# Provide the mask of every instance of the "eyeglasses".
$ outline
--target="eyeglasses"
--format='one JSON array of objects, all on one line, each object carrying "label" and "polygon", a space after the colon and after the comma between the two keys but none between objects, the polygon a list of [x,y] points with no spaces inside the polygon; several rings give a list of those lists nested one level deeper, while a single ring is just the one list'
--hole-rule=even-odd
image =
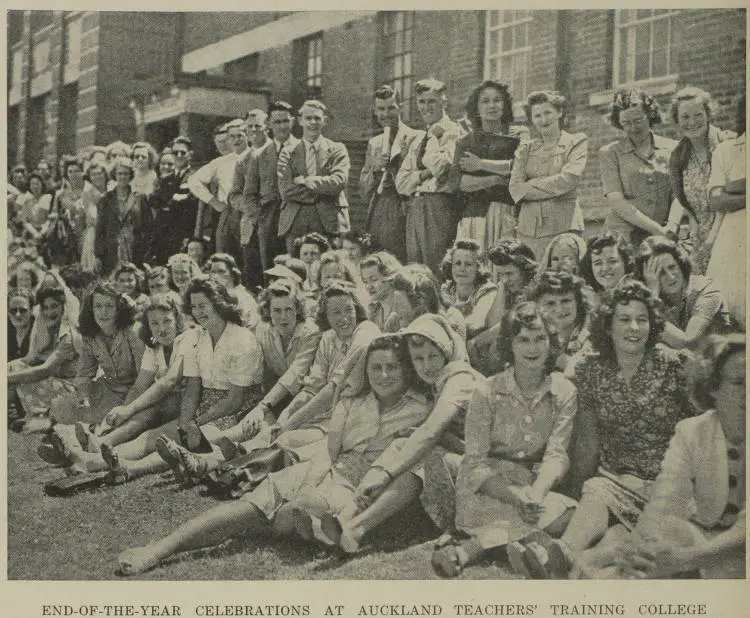
[{"label": "eyeglasses", "polygon": [[175,156],[187,156],[188,152],[187,150],[173,150],[174,157]]},{"label": "eyeglasses", "polygon": [[16,307],[18,308],[10,308],[8,312],[13,315],[26,315],[29,311],[29,309],[20,307]]},{"label": "eyeglasses", "polygon": [[137,155],[133,155],[133,159],[136,160],[146,160],[148,159],[148,155],[140,154],[135,154]]}]

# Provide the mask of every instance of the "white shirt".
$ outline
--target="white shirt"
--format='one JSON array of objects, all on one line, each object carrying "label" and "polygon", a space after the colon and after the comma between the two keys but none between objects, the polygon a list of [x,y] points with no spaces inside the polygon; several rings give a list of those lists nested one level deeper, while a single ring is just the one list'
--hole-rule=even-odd
[{"label": "white shirt", "polygon": [[[187,180],[187,187],[195,197],[206,203],[210,202],[212,198],[216,197],[226,206],[229,193],[232,189],[233,185],[235,168],[239,160],[249,153],[249,148],[247,148],[239,154],[232,152],[219,157],[211,161],[192,174]],[[215,197],[211,192],[209,187],[213,182],[217,183],[217,190]]]}]

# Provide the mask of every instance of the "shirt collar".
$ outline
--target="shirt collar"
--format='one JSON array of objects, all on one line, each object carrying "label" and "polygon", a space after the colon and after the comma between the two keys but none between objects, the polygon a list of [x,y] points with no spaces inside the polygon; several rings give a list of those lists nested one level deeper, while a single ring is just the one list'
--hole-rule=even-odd
[{"label": "shirt collar", "polygon": [[[520,388],[516,382],[514,369],[511,365],[500,377],[501,379],[497,381],[496,386],[498,392],[515,396],[519,399],[526,400],[522,393]],[[535,405],[538,400],[549,392],[551,387],[551,378],[548,373],[536,394],[532,405]]]},{"label": "shirt collar", "polygon": [[437,125],[447,131],[451,128],[452,122],[447,114],[444,111],[442,116],[439,120],[428,127],[427,128],[428,132],[432,126]]}]

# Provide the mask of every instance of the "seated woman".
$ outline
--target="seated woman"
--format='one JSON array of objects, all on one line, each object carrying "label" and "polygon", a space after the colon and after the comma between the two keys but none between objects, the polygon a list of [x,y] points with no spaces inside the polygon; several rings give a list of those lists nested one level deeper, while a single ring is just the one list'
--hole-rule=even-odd
[{"label": "seated woman", "polygon": [[53,401],[50,412],[53,419],[62,424],[71,424],[77,421],[88,423],[98,423],[115,406],[132,401],[146,388],[136,381],[145,347],[135,328],[135,305],[130,298],[116,290],[112,283],[104,281],[96,284],[84,297],[79,318],[79,329],[82,339],[74,382],[77,394],[60,397]]},{"label": "seated woman", "polygon": [[111,277],[118,292],[126,295],[134,302],[138,308],[139,314],[148,297],[144,292],[145,286],[143,272],[134,264],[130,262],[125,262],[117,265],[114,270]]},{"label": "seated woman", "polygon": [[397,271],[402,266],[396,257],[386,251],[381,251],[370,255],[361,260],[359,264],[361,279],[371,300],[368,309],[368,318],[384,331],[386,322],[392,311],[392,288],[385,279]]},{"label": "seated woman", "polygon": [[444,304],[459,310],[464,317],[467,336],[468,340],[488,328],[487,316],[499,291],[497,285],[490,281],[490,273],[481,254],[481,246],[477,241],[470,239],[457,239],[447,252],[442,264],[444,282],[441,287],[441,296]]},{"label": "seated woman", "polygon": [[[106,415],[94,434],[82,423],[76,423],[74,443],[67,434],[61,436],[69,457],[78,468],[91,472],[105,469],[107,465],[100,453],[103,445],[109,448],[132,441],[149,428],[161,426],[179,417],[183,386],[182,371],[184,358],[194,344],[196,332],[185,332],[181,309],[170,296],[156,296],[150,297],[144,310],[144,318],[138,332],[146,347],[142,359],[138,381],[147,386],[142,394],[129,403],[116,406]],[[143,442],[125,446],[118,452],[126,459],[139,459],[147,454]]]},{"label": "seated woman", "polygon": [[167,267],[161,266],[146,267],[146,287],[148,296],[161,295],[165,295],[171,297],[179,307],[182,303],[181,295],[173,289],[170,271]]},{"label": "seated woman", "polygon": [[362,233],[351,229],[350,231],[341,233],[339,237],[341,241],[341,249],[349,261],[353,266],[358,277],[361,277],[360,268],[360,261],[370,254],[372,246],[372,240],[370,234],[366,233]]},{"label": "seated woman", "polygon": [[461,464],[456,485],[456,529],[469,535],[467,539],[447,544],[435,550],[432,561],[439,575],[454,577],[488,550],[512,543],[507,550],[515,567],[526,548],[515,542],[552,523],[575,505],[573,501],[550,491],[567,471],[569,462],[567,453],[577,407],[576,388],[554,368],[558,352],[553,334],[546,322],[540,306],[532,302],[523,302],[506,313],[498,347],[504,353],[502,373],[477,383],[466,417],[466,454]]},{"label": "seated woman", "polygon": [[365,535],[377,526],[398,513],[415,499],[421,497],[424,508],[438,528],[445,530],[453,525],[455,514],[453,485],[463,450],[463,430],[465,413],[472,395],[481,377],[466,363],[465,343],[444,318],[434,314],[424,314],[413,321],[402,333],[407,339],[410,359],[417,377],[431,389],[430,397],[434,404],[427,419],[407,438],[395,442],[370,467],[356,488],[355,498],[358,512],[339,515],[337,520],[328,522],[326,534],[347,553],[356,553]]},{"label": "seated woman", "polygon": [[548,270],[561,271],[574,275],[580,275],[580,265],[586,252],[586,242],[579,234],[570,232],[564,232],[557,235],[547,247],[544,254],[539,261],[538,274],[539,275]]},{"label": "seated woman", "polygon": [[579,359],[591,352],[586,308],[582,289],[583,281],[579,278],[564,272],[550,270],[543,273],[528,289],[528,299],[538,303],[556,339],[559,353],[555,364],[557,369],[564,372],[570,377],[575,364],[571,359]]},{"label": "seated woman", "polygon": [[606,577],[662,578],[699,568],[705,578],[745,578],[745,506],[746,366],[746,344],[744,334],[730,334],[725,337],[713,336],[706,350],[702,379],[697,381],[695,394],[709,411],[678,423],[647,504],[634,531],[615,560],[616,566],[592,575]]},{"label": "seated woman", "polygon": [[[28,422],[34,417],[46,416],[54,399],[64,395],[70,395],[75,392],[73,380],[76,374],[76,364],[81,343],[74,316],[66,315],[65,290],[57,284],[43,283],[36,292],[36,304],[41,308],[33,329],[28,354],[21,359],[11,360],[8,366],[8,393],[10,398],[14,393],[27,419],[26,428],[31,430],[33,423]],[[20,298],[17,291],[14,296],[9,294],[12,309],[19,306]],[[19,319],[16,315],[11,314],[13,319]]]},{"label": "seated woman", "polygon": [[303,261],[307,268],[307,273],[303,285],[303,290],[307,293],[313,293],[317,290],[315,280],[317,276],[318,263],[322,254],[328,252],[331,248],[329,241],[321,234],[314,232],[295,239],[291,257],[299,259]]},{"label": "seated woman", "polygon": [[178,253],[169,257],[167,264],[171,277],[172,282],[181,297],[185,294],[192,278],[202,274],[201,270],[197,263],[186,253]]},{"label": "seated woman", "polygon": [[356,268],[340,250],[331,250],[323,254],[318,261],[313,279],[313,287],[307,295],[307,306],[308,316],[311,317],[315,315],[317,299],[319,298],[320,292],[330,281],[344,281],[354,286],[362,304],[367,307],[369,299]]},{"label": "seated woman", "polygon": [[247,328],[254,330],[260,319],[257,302],[241,283],[241,272],[237,266],[234,257],[225,253],[215,253],[209,258],[204,266],[204,271],[213,276],[226,287],[228,291],[235,295],[238,301],[243,323]]},{"label": "seated woman", "polygon": [[659,302],[645,285],[635,280],[625,279],[608,294],[591,322],[591,342],[595,352],[576,365],[574,382],[578,388],[578,412],[575,425],[571,461],[570,484],[575,495],[583,484],[580,503],[560,541],[554,541],[546,549],[550,560],[533,575],[539,577],[565,578],[574,565],[591,568],[610,557],[612,550],[636,524],[643,508],[650,498],[652,487],[677,422],[696,413],[687,395],[687,383],[682,360],[674,351],[656,343],[663,329],[664,320],[659,309]]},{"label": "seated woman", "polygon": [[633,272],[634,264],[632,247],[621,237],[605,232],[588,239],[586,253],[580,264],[580,273],[586,284],[585,294],[588,310],[592,311],[598,307],[605,294],[617,285],[624,276]]},{"label": "seated woman", "polygon": [[[309,371],[303,374],[302,370],[309,361],[308,351],[304,353],[290,375],[285,374],[281,385],[277,384],[259,404],[237,424],[222,431],[209,426],[204,431],[206,438],[214,444],[220,443],[222,438],[241,443],[246,451],[269,446],[277,438],[280,445],[291,450],[307,447],[304,452],[295,451],[300,458],[306,458],[326,435],[330,414],[336,391],[341,389],[348,374],[361,363],[369,342],[380,333],[375,325],[366,320],[365,311],[351,287],[335,281],[324,288],[319,301],[317,325],[322,335],[309,335],[319,339]],[[181,479],[197,480],[224,460],[222,448],[215,448],[212,453],[202,456],[188,453],[177,445],[165,440],[168,453],[165,458]],[[294,395],[274,423],[263,426],[264,419],[270,421],[283,401]],[[309,339],[305,344],[305,350],[309,350],[312,344]]]},{"label": "seated woman", "polygon": [[169,467],[155,451],[161,434],[173,439],[179,438],[190,449],[202,448],[204,439],[199,427],[213,421],[220,426],[234,425],[237,419],[245,416],[255,403],[253,386],[260,382],[261,352],[254,335],[241,325],[240,311],[235,299],[220,282],[208,276],[194,278],[188,289],[185,303],[200,328],[188,331],[190,339],[184,343],[184,358],[173,369],[178,370],[180,365],[185,382],[178,419],[156,428],[145,431],[134,441],[115,449],[103,443],[100,450],[111,472],[110,479],[113,484],[123,483],[143,475],[167,470]]},{"label": "seated woman", "polygon": [[34,294],[30,289],[10,287],[7,298],[8,306],[7,343],[7,362],[25,357],[28,353],[34,319],[33,311],[34,307]]},{"label": "seated woman", "polygon": [[726,333],[732,330],[732,319],[720,292],[713,284],[712,280],[704,276],[691,274],[692,264],[686,252],[676,243],[662,236],[652,236],[645,239],[639,247],[635,263],[635,276],[646,284],[655,296],[661,299],[664,304],[663,310],[667,321],[660,339],[672,348],[697,347],[706,335]]},{"label": "seated woman", "polygon": [[249,534],[265,538],[271,534],[288,535],[298,532],[311,537],[309,517],[303,512],[336,514],[352,512],[356,507],[354,499],[355,489],[362,475],[399,433],[421,423],[425,418],[428,410],[425,395],[411,385],[412,377],[404,341],[399,335],[375,338],[368,347],[366,358],[366,381],[361,391],[355,395],[340,399],[332,414],[332,421],[339,429],[330,434],[331,442],[328,449],[321,449],[314,460],[298,464],[272,474],[255,489],[238,500],[221,504],[183,524],[168,536],[140,548],[129,549],[120,554],[118,561],[122,575],[135,575],[151,568],[172,554],[218,544],[232,537]]}]

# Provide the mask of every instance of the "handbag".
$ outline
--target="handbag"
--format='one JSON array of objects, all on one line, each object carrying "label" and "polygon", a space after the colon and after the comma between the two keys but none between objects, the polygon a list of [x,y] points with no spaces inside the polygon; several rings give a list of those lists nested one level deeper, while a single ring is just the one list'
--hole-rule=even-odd
[{"label": "handbag", "polygon": [[209,495],[219,499],[235,499],[254,489],[272,473],[298,462],[298,458],[292,453],[285,450],[279,445],[274,444],[269,447],[256,449],[248,453],[243,454],[223,463],[204,477],[203,482]]}]

